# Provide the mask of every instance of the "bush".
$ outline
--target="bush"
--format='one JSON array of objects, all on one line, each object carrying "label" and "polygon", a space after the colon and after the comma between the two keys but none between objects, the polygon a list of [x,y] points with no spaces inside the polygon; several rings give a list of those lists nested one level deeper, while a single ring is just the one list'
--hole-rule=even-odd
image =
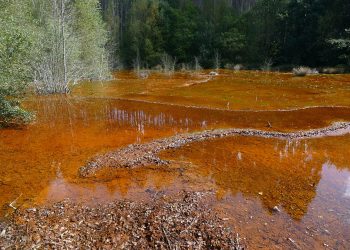
[{"label": "bush", "polygon": [[26,124],[30,122],[34,117],[34,115],[26,111],[19,107],[19,102],[14,100],[7,100],[0,97],[0,127],[18,126],[18,125],[22,124]]},{"label": "bush", "polygon": [[261,67],[262,72],[263,71],[270,72],[272,68],[273,63],[271,58],[267,58],[269,59],[266,59]]},{"label": "bush", "polygon": [[235,64],[237,65],[234,65],[233,69],[236,71],[239,71],[243,69],[243,65],[239,64]]},{"label": "bush", "polygon": [[35,54],[35,50],[33,44],[33,35],[27,13],[25,10],[25,2],[19,1],[13,1],[9,2],[0,2],[0,88],[0,126],[11,126],[29,122],[33,116],[28,112],[20,108],[19,100],[23,95],[27,86],[26,83],[31,80],[31,69],[30,64]]},{"label": "bush", "polygon": [[327,74],[339,74],[344,73],[345,69],[344,68],[336,67],[327,67],[322,69],[322,73]]},{"label": "bush", "polygon": [[228,63],[226,64],[225,64],[224,68],[227,69],[238,71],[242,70],[243,68],[244,70],[244,66],[241,64],[232,64]]},{"label": "bush", "polygon": [[316,69],[312,69],[308,67],[300,66],[301,67],[293,68],[293,71],[292,71],[295,76],[302,76],[311,75],[315,75],[319,73]]},{"label": "bush", "polygon": [[165,73],[170,75],[174,73],[175,71],[176,62],[176,58],[173,58],[169,55],[165,53],[164,53],[161,59],[162,71]]}]

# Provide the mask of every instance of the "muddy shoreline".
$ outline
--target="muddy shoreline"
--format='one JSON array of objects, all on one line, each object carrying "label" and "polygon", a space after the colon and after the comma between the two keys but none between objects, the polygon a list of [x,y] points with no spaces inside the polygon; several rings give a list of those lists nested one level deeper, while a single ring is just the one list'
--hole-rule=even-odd
[{"label": "muddy shoreline", "polygon": [[181,192],[171,197],[158,194],[149,202],[118,201],[93,207],[77,204],[67,200],[47,207],[30,209],[17,211],[9,221],[0,222],[0,249],[129,249],[245,249],[237,234],[232,231],[225,218],[222,218],[205,203],[211,194],[210,192]]},{"label": "muddy shoreline", "polygon": [[156,140],[143,144],[132,144],[126,147],[108,153],[103,155],[97,156],[88,161],[86,165],[81,167],[78,172],[79,176],[84,177],[89,177],[94,175],[99,170],[106,168],[132,168],[153,165],[163,165],[169,163],[157,157],[159,153],[164,150],[178,148],[186,144],[194,142],[231,136],[243,136],[271,138],[286,140],[296,140],[317,138],[331,136],[338,136],[348,134],[350,133],[350,122],[336,122],[330,126],[323,128],[304,131],[290,132],[285,132],[267,131],[252,129],[238,129],[234,128],[230,129],[226,129],[208,130],[200,132],[176,135],[172,137]]}]

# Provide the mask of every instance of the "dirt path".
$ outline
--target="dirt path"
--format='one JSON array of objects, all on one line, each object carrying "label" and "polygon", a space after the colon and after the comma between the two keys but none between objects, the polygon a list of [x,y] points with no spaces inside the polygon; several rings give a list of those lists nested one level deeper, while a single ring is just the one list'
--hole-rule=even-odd
[{"label": "dirt path", "polygon": [[254,129],[235,129],[237,128],[227,129],[210,130],[194,133],[176,135],[172,137],[156,140],[143,144],[133,144],[128,146],[91,159],[87,164],[79,169],[79,175],[82,177],[88,177],[94,175],[99,170],[106,167],[119,168],[131,168],[155,164],[160,165],[168,163],[158,157],[158,152],[168,149],[178,148],[189,143],[211,139],[232,136],[248,136],[280,139],[289,140],[295,140],[317,138],[329,136],[338,136],[348,134],[350,133],[350,122],[337,122],[328,127],[306,131],[290,132],[291,133],[258,130]]}]

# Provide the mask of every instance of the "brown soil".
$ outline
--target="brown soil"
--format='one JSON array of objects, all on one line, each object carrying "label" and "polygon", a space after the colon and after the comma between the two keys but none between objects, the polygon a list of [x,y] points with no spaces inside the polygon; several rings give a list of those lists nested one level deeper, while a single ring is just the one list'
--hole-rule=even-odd
[{"label": "brown soil", "polygon": [[178,148],[189,143],[210,139],[231,136],[250,136],[291,140],[317,138],[327,136],[336,136],[350,133],[350,122],[337,122],[330,126],[325,128],[304,131],[292,132],[283,132],[265,131],[253,129],[230,129],[212,130],[186,134],[182,134],[167,138],[156,140],[143,144],[133,144],[121,149],[108,153],[104,155],[95,157],[84,166],[79,169],[79,175],[83,177],[88,177],[93,175],[102,168],[129,168],[152,165],[162,165],[168,163],[158,157],[158,152],[168,149]]},{"label": "brown soil", "polygon": [[60,202],[45,208],[21,210],[16,212],[9,221],[0,223],[0,249],[113,249],[244,249],[238,238],[226,224],[226,220],[221,218],[203,202],[212,193],[183,192],[171,197],[163,196],[158,194],[149,202],[139,202],[121,201],[94,207],[90,207],[67,201]]}]

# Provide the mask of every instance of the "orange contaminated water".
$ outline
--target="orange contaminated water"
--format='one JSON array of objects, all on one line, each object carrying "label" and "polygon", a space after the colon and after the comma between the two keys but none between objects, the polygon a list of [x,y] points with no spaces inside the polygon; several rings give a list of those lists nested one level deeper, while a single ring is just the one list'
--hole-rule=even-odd
[{"label": "orange contaminated water", "polygon": [[241,236],[245,237],[249,248],[284,249],[327,248],[350,249],[350,135],[334,137],[292,141],[239,136],[189,144],[179,149],[162,152],[161,158],[172,160],[170,166],[153,166],[144,168],[117,170],[95,179],[83,179],[78,176],[78,169],[92,157],[134,143],[140,143],[176,134],[218,128],[252,128],[275,131],[295,131],[325,127],[336,121],[350,121],[350,75],[322,75],[302,77],[294,77],[290,74],[244,71],[240,72],[222,71],[218,77],[209,77],[208,72],[192,73],[179,73],[170,76],[154,73],[147,79],[137,79],[132,72],[117,72],[115,80],[107,82],[85,82],[75,86],[69,96],[28,97],[24,103],[26,108],[35,112],[37,117],[36,122],[22,129],[0,129],[0,195],[1,215],[6,216],[12,209],[7,205],[16,199],[15,206],[29,206],[46,204],[68,198],[92,204],[127,198],[136,200],[146,199],[157,192],[170,193],[181,190],[213,191],[217,197],[210,202],[216,210],[225,216]]},{"label": "orange contaminated water", "polygon": [[327,245],[334,249],[348,249],[350,245],[350,189],[349,154],[350,136],[307,140],[287,141],[272,139],[237,137],[201,142],[176,150],[172,150],[162,153],[163,159],[176,160],[180,159],[185,169],[187,181],[192,184],[192,189],[209,188],[216,191],[217,199],[215,203],[216,207],[227,214],[236,230],[246,237],[251,248],[295,248],[294,244],[288,238],[292,239],[301,249],[318,249],[323,248]]},{"label": "orange contaminated water", "polygon": [[157,102],[184,105],[205,107],[234,110],[271,110],[300,108],[314,106],[348,106],[350,98],[350,79],[349,75],[318,75],[302,77],[295,77],[291,74],[285,73],[278,73],[255,71],[244,71],[236,72],[223,70],[218,77],[208,76],[208,72],[192,73],[180,73],[173,76],[168,76],[157,74],[152,74],[147,80],[139,79],[129,72],[121,72],[116,75],[117,80],[106,83],[94,84],[88,83],[82,84],[73,90],[74,94],[87,96],[104,97],[108,96],[134,100],[143,100],[151,102]]}]

